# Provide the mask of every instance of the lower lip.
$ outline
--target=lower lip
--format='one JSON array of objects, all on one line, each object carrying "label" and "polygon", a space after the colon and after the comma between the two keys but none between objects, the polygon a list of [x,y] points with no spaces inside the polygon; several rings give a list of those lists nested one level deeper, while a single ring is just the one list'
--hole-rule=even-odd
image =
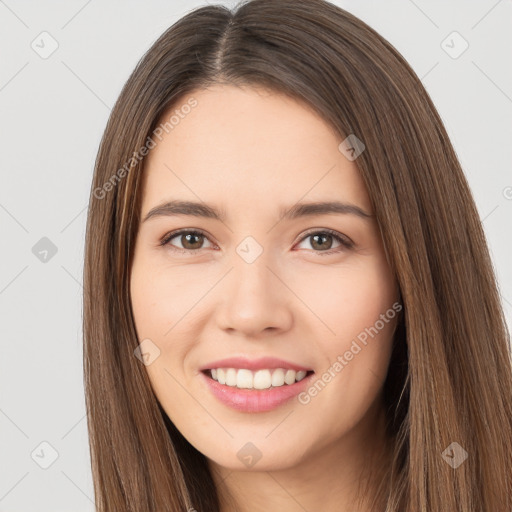
[{"label": "lower lip", "polygon": [[240,389],[236,387],[221,384],[204,373],[200,372],[215,397],[226,405],[236,410],[244,412],[264,412],[272,410],[284,404],[302,392],[308,385],[314,373],[309,374],[302,380],[291,385],[285,385],[278,387],[261,390],[249,389]]}]

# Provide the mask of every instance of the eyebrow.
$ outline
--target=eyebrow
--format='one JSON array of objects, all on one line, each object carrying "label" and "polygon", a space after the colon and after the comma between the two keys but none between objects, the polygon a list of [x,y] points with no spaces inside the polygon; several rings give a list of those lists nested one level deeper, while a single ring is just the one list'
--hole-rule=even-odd
[{"label": "eyebrow", "polygon": [[[280,220],[291,220],[304,217],[326,214],[348,214],[353,215],[368,221],[373,215],[368,213],[359,206],[349,203],[345,203],[337,201],[327,201],[323,202],[298,203],[288,208],[280,208]],[[224,223],[226,220],[226,214],[224,210],[203,202],[172,200],[161,204],[153,208],[147,213],[142,222],[145,222],[150,219],[161,216],[177,216],[181,215],[208,218],[218,220]]]}]

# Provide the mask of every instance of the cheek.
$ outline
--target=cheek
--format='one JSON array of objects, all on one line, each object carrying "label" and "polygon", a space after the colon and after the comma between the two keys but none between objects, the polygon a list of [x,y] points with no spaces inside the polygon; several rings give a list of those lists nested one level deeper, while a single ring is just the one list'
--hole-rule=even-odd
[{"label": "cheek", "polygon": [[193,303],[197,301],[197,293],[196,284],[193,283],[194,275],[186,272],[180,272],[175,269],[167,268],[141,256],[133,265],[131,275],[131,302],[136,325],[139,338],[154,337],[159,340],[164,341],[171,338],[171,333],[166,334],[186,313]]},{"label": "cheek", "polygon": [[313,310],[322,321],[332,332],[323,331],[324,335],[317,338],[319,352],[325,355],[324,363],[325,371],[331,371],[323,380],[336,383],[331,387],[341,391],[344,397],[350,396],[353,404],[362,404],[363,408],[367,405],[367,401],[384,382],[392,349],[393,333],[396,323],[397,312],[392,308],[395,301],[396,283],[384,258],[369,258],[356,267],[339,268],[325,276],[315,276],[315,286],[308,285],[302,289],[304,294],[309,290],[306,301],[314,305]]},{"label": "cheek", "polygon": [[366,329],[374,325],[381,315],[391,308],[395,300],[395,281],[387,264],[379,256],[359,261],[355,264],[331,268],[326,272],[322,269],[316,272],[312,272],[294,280],[297,293],[316,315],[323,324],[328,327],[327,338],[331,339],[330,345],[343,342],[357,336]]},{"label": "cheek", "polygon": [[130,288],[132,308],[137,334],[139,341],[149,339],[158,347],[159,356],[146,368],[154,389],[160,400],[165,402],[165,394],[174,388],[173,395],[177,398],[180,393],[180,386],[172,377],[183,383],[189,376],[186,371],[188,356],[200,336],[195,336],[195,330],[199,328],[195,323],[195,311],[194,306],[205,292],[205,277],[192,272],[190,268],[182,270],[164,265],[141,255],[133,262]]},{"label": "cheek", "polygon": [[165,271],[141,256],[134,263],[132,267],[130,288],[132,308],[137,334],[139,341],[149,339],[158,347],[159,355],[150,364],[145,367],[154,393],[170,417],[180,417],[180,411],[188,410],[195,421],[205,421],[200,416],[199,411],[190,411],[189,395],[184,391],[183,386],[188,387],[187,377],[184,373],[183,366],[189,346],[185,343],[187,339],[180,330],[186,328],[186,318],[181,321],[192,302],[186,298],[187,290],[184,282],[177,282],[176,272]]}]

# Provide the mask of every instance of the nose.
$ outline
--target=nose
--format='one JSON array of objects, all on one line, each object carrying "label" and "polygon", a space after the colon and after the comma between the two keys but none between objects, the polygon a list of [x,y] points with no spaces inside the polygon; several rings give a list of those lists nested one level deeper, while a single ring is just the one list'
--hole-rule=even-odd
[{"label": "nose", "polygon": [[264,253],[252,263],[248,263],[237,256],[234,258],[233,267],[224,281],[216,313],[218,327],[232,334],[237,333],[245,337],[257,338],[265,333],[286,331],[291,328],[293,321],[293,315],[290,305],[292,301],[292,294],[272,266]]}]

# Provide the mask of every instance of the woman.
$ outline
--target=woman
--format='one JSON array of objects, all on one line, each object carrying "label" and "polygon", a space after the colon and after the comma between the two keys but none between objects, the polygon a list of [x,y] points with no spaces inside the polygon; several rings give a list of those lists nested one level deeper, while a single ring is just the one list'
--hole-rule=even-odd
[{"label": "woman", "polygon": [[507,511],[512,509],[512,380],[510,342],[486,242],[471,193],[439,115],[417,76],[393,47],[368,26],[344,10],[322,0],[252,0],[231,11],[217,5],[194,10],[166,31],[144,56],[126,84],[112,112],[97,157],[88,217],[84,279],[84,363],[92,465],[98,511],[258,511],[262,510],[397,511]]}]

